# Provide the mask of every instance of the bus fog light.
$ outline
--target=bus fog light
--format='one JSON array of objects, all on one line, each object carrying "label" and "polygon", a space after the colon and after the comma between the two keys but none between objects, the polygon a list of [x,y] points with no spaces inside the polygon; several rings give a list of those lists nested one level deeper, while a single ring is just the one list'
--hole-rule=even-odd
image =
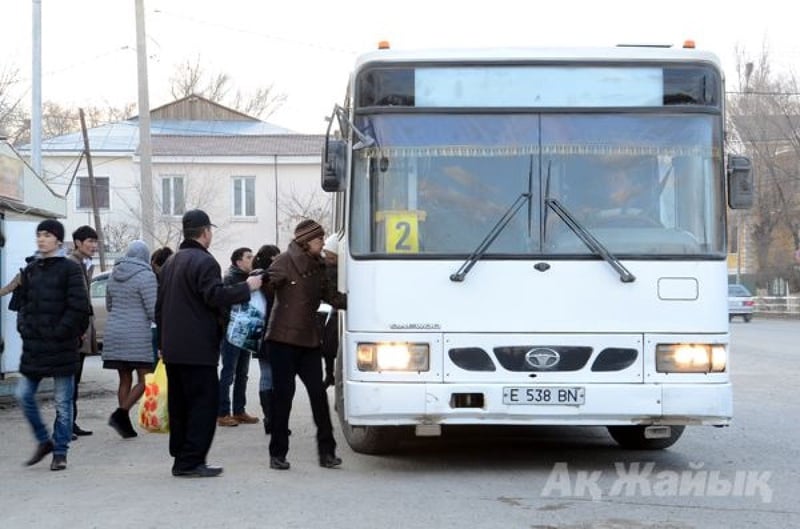
[{"label": "bus fog light", "polygon": [[360,371],[429,371],[429,345],[425,343],[359,343],[357,347],[357,366]]},{"label": "bus fog light", "polygon": [[663,373],[696,373],[725,372],[727,364],[727,348],[721,344],[658,344],[656,348],[656,371]]}]

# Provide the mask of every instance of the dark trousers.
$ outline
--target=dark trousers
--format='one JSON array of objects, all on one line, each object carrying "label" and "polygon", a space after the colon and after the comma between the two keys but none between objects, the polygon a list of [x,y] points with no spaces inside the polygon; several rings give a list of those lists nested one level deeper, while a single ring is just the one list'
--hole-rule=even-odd
[{"label": "dark trousers", "polygon": [[288,454],[289,442],[288,428],[292,401],[295,393],[295,378],[299,376],[307,391],[317,432],[318,454],[334,454],[336,445],[333,434],[327,395],[323,384],[320,348],[308,348],[270,341],[269,346],[273,380],[272,421],[272,433],[269,447],[270,457],[284,457]]},{"label": "dark trousers", "polygon": [[77,422],[78,410],[77,406],[77,402],[79,397],[78,386],[81,380],[84,363],[85,359],[87,355],[81,353],[79,356],[79,361],[78,365],[77,370],[74,377],[73,396],[72,404],[73,410],[73,425]]},{"label": "dark trousers", "polygon": [[169,451],[174,460],[173,470],[190,470],[205,462],[212,443],[216,427],[216,412],[218,404],[218,379],[216,366],[208,366],[173,364],[166,364],[168,380],[168,407],[170,428]]}]

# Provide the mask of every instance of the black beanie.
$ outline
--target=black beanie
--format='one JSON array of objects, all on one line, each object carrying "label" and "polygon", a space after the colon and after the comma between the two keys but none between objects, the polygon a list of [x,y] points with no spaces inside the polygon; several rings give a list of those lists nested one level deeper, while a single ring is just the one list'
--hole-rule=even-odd
[{"label": "black beanie", "polygon": [[64,226],[58,221],[53,219],[47,219],[38,224],[36,232],[45,231],[55,236],[59,242],[63,242],[64,238],[65,232]]},{"label": "black beanie", "polygon": [[296,242],[300,244],[306,243],[317,238],[321,238],[324,237],[324,230],[320,224],[313,220],[306,219],[297,224],[294,233],[294,237]]}]

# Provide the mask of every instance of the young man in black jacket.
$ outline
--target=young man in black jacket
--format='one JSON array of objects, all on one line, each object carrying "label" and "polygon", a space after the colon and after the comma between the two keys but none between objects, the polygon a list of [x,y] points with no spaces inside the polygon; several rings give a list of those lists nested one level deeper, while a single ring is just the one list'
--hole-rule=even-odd
[{"label": "young man in black jacket", "polygon": [[222,474],[222,467],[208,467],[206,460],[215,432],[219,393],[219,382],[217,372],[220,341],[222,337],[222,311],[234,304],[248,301],[251,291],[258,289],[262,282],[261,276],[250,276],[244,282],[229,286],[222,285],[220,266],[207,249],[211,245],[213,225],[205,211],[195,209],[186,212],[182,218],[184,239],[177,253],[168,260],[163,268],[156,306],[156,319],[160,334],[160,346],[168,377],[168,407],[170,427],[170,453],[174,459],[172,474],[179,477],[213,477]]},{"label": "young man in black jacket", "polygon": [[[22,339],[22,356],[19,370],[22,375],[16,389],[16,396],[38,442],[38,446],[26,465],[36,464],[52,451],[51,471],[64,470],[67,465],[67,452],[72,435],[74,378],[78,368],[80,339],[89,325],[90,305],[81,266],[66,258],[63,247],[64,227],[59,221],[45,220],[38,225],[36,235],[37,253],[34,259],[20,274],[20,284],[14,294],[10,308],[18,312],[17,327]],[[53,377],[56,414],[52,438],[43,422],[36,400],[36,394],[41,380],[46,377]]]}]

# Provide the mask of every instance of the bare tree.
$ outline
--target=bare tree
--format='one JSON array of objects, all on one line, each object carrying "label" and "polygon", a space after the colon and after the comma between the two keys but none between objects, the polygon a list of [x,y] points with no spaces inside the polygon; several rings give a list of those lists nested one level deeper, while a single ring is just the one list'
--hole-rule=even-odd
[{"label": "bare tree", "polygon": [[312,219],[320,223],[327,233],[331,229],[332,195],[320,192],[316,189],[309,193],[304,193],[293,188],[288,192],[281,195],[278,208],[283,217],[280,228],[291,233],[298,222],[304,219]]},{"label": "bare tree", "polygon": [[[52,101],[45,101],[42,105],[42,134],[44,138],[51,138],[79,131],[80,127],[79,111],[77,107],[71,108]],[[89,107],[85,109],[87,126],[91,128],[125,119],[133,113],[134,105],[130,103],[122,107]],[[15,139],[17,143],[24,143],[30,141],[30,119],[27,113],[24,113],[25,119],[17,131]]]},{"label": "bare tree", "polygon": [[800,278],[793,271],[792,256],[794,248],[800,247],[800,176],[798,172],[800,157],[800,108],[798,104],[796,79],[790,76],[776,74],[772,71],[768,50],[764,46],[757,58],[748,58],[745,53],[739,52],[737,71],[740,89],[732,94],[728,101],[729,116],[731,120],[732,139],[746,150],[753,161],[757,194],[755,207],[744,217],[744,223],[749,226],[750,241],[755,247],[754,254],[758,262],[757,282],[763,288],[770,278],[794,275],[793,282],[796,287]]},{"label": "bare tree", "polygon": [[129,244],[139,238],[139,229],[133,224],[125,222],[109,222],[103,226],[104,241],[106,246],[106,251],[113,253],[121,253],[125,252]]},{"label": "bare tree", "polygon": [[16,66],[4,65],[0,67],[0,136],[6,136],[10,138],[13,143],[17,143],[16,138],[17,138],[19,129],[23,127],[25,118],[26,118],[22,104],[23,95],[18,94],[18,89],[21,80],[19,70]]},{"label": "bare tree", "polygon": [[172,96],[177,99],[183,98],[193,94],[200,95],[212,101],[230,107],[248,115],[262,119],[269,117],[286,101],[286,94],[276,92],[273,85],[257,88],[255,92],[249,93],[238,90],[231,96],[233,80],[227,73],[210,73],[203,69],[199,54],[194,61],[188,59],[182,63],[176,66],[174,74],[170,79]]}]

